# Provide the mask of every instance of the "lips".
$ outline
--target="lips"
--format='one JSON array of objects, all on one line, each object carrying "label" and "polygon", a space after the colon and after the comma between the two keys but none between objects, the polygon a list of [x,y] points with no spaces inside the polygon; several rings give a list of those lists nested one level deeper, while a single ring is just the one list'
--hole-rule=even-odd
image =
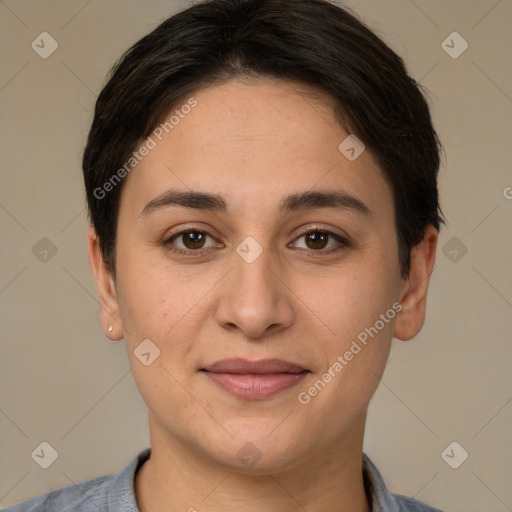
[{"label": "lips", "polygon": [[220,360],[202,369],[209,372],[218,373],[245,374],[261,374],[284,373],[299,373],[307,369],[296,364],[279,359],[265,359],[254,362],[240,358]]},{"label": "lips", "polygon": [[306,369],[294,363],[278,359],[265,359],[257,361],[251,361],[238,358],[220,360],[199,370],[212,382],[232,395],[245,400],[259,400],[269,398],[295,385],[310,372]]}]

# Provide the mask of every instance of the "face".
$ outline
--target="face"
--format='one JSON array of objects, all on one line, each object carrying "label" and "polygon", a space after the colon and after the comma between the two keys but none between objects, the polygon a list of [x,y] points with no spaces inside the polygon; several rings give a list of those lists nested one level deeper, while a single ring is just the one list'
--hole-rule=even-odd
[{"label": "face", "polygon": [[[172,129],[152,137],[156,144],[127,177],[122,194],[117,235],[116,284],[113,293],[104,292],[103,302],[125,342],[136,385],[149,410],[152,440],[190,447],[217,463],[248,470],[247,455],[259,458],[258,469],[287,468],[361,439],[367,406],[385,366],[401,305],[410,285],[400,278],[392,192],[368,149],[351,161],[338,147],[349,134],[337,125],[325,99],[297,93],[305,87],[275,80],[249,83],[229,82],[194,93],[196,107],[183,109]],[[191,192],[210,196],[187,196]]]}]

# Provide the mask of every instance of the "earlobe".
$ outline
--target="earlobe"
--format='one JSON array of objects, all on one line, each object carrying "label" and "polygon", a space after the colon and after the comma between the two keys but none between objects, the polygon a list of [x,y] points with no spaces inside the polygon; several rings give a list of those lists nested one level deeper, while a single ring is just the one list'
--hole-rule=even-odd
[{"label": "earlobe", "polygon": [[100,247],[99,241],[94,227],[90,226],[88,232],[88,254],[90,267],[94,278],[100,305],[101,319],[103,329],[107,336],[112,341],[116,341],[123,338],[123,330],[120,317],[115,284],[112,274],[106,265]]},{"label": "earlobe", "polygon": [[410,340],[420,331],[425,321],[426,305],[429,282],[435,264],[436,250],[438,238],[438,231],[432,226],[427,226],[423,240],[411,250],[411,266],[409,274],[406,280],[404,280],[401,295],[401,301],[402,309],[398,314],[394,332],[394,337],[404,341]]}]

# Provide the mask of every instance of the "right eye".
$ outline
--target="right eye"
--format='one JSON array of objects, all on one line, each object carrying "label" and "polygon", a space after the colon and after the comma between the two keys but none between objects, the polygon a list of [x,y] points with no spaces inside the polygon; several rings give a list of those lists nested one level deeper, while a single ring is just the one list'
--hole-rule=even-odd
[{"label": "right eye", "polygon": [[170,250],[182,254],[187,254],[191,255],[195,253],[200,253],[203,249],[207,249],[218,245],[213,244],[209,247],[205,247],[205,245],[208,237],[214,240],[210,234],[204,231],[196,229],[188,229],[177,232],[165,240],[164,245]]}]

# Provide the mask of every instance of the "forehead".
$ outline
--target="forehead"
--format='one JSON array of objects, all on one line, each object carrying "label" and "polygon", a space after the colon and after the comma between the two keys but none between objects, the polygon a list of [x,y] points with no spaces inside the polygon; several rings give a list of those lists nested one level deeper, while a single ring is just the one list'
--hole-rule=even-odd
[{"label": "forehead", "polygon": [[168,189],[210,191],[227,198],[228,209],[259,211],[272,208],[277,212],[283,196],[315,189],[333,189],[343,191],[373,205],[384,215],[393,209],[391,191],[371,152],[364,150],[353,162],[338,148],[349,135],[336,121],[329,100],[313,89],[295,83],[272,80],[261,80],[257,82],[228,82],[199,90],[192,95],[195,104],[193,108],[184,107],[191,98],[185,98],[164,118],[168,120],[173,116],[172,123],[151,134],[155,146],[129,174],[121,202],[121,210],[137,217],[148,202]]}]

